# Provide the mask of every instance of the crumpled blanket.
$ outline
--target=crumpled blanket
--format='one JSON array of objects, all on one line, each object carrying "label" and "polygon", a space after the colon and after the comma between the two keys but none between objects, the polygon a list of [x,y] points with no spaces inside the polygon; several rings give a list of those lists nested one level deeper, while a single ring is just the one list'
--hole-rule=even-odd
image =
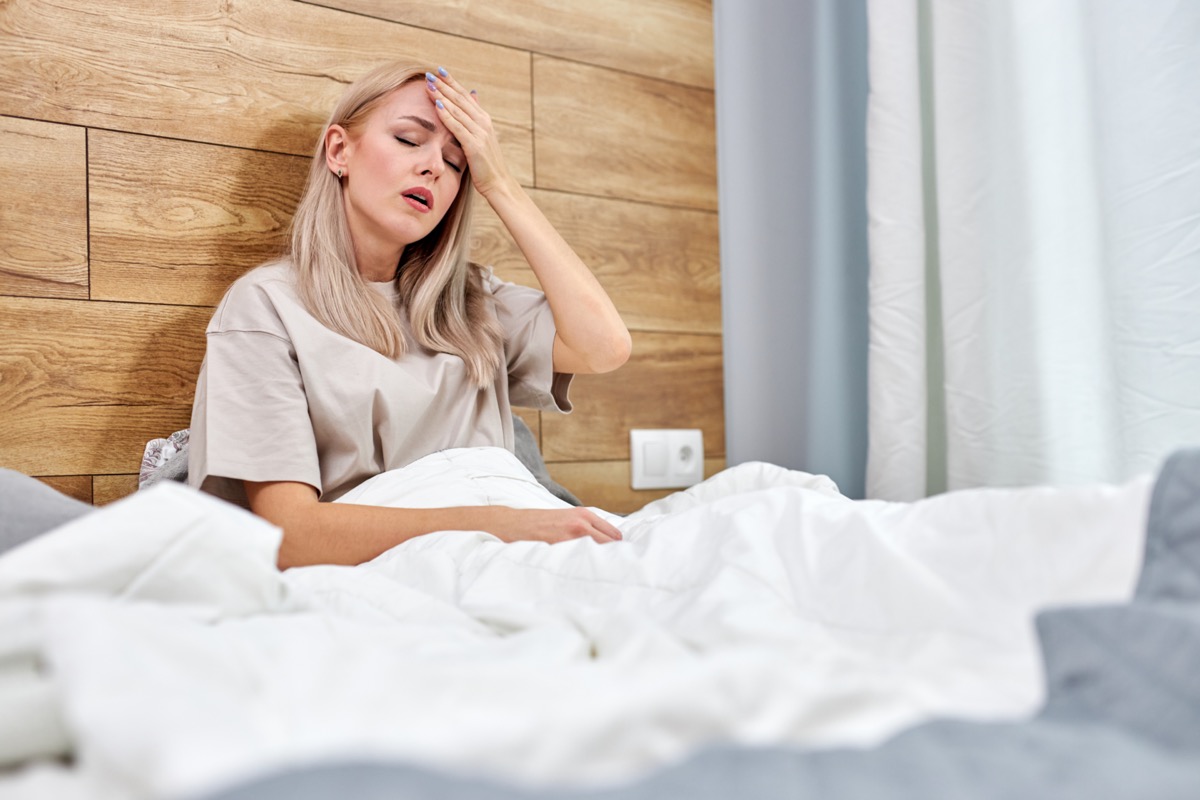
[{"label": "crumpled blanket", "polygon": [[[1035,712],[1046,690],[1032,619],[1045,606],[1128,600],[1138,577],[1150,479],[1119,486],[954,492],[910,505],[848,500],[821,477],[748,463],[619,520],[623,542],[510,543],[478,531],[450,531],[418,537],[359,567],[274,568],[280,533],[261,519],[169,481],[109,506],[0,556],[0,764],[69,754],[71,763],[9,773],[0,787],[101,799],[192,796],[288,766],[351,758],[387,758],[531,785],[603,785],[635,778],[713,744],[865,747],[929,718],[1018,719]],[[441,504],[510,496],[561,507],[505,449],[480,448],[442,453],[364,484],[362,496]]]}]

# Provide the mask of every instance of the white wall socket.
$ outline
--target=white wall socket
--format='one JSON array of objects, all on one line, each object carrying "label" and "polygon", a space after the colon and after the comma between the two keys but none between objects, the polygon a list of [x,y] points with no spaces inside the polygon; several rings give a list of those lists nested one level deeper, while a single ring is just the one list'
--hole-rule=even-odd
[{"label": "white wall socket", "polygon": [[630,434],[632,473],[632,489],[686,488],[703,480],[704,462],[703,435],[701,429],[631,429]]}]

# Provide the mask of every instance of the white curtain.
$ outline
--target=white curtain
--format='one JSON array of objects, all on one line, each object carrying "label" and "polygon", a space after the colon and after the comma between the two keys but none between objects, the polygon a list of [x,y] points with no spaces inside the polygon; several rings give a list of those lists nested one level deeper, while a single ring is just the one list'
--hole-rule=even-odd
[{"label": "white curtain", "polygon": [[965,487],[1114,481],[1155,470],[1174,448],[1200,444],[1200,1],[1186,0],[869,0],[868,210],[870,218],[869,497],[905,500]]}]

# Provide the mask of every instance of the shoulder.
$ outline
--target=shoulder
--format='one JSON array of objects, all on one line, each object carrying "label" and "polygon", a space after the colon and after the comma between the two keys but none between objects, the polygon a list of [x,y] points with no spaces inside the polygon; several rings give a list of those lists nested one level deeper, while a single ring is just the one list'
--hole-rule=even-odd
[{"label": "shoulder", "polygon": [[289,262],[281,261],[266,264],[255,268],[239,277],[228,289],[219,304],[207,332],[258,331],[279,335],[281,331],[281,317],[287,309],[299,306],[294,284],[294,274]]},{"label": "shoulder", "polygon": [[236,301],[257,294],[276,294],[295,295],[294,282],[294,272],[289,261],[277,261],[255,267],[234,281],[226,292],[226,300]]},{"label": "shoulder", "polygon": [[484,266],[471,261],[470,266],[470,278],[485,294],[494,295],[497,289],[505,283],[494,274],[494,269],[491,265]]},{"label": "shoulder", "polygon": [[493,267],[472,264],[484,294],[491,297],[500,306],[515,304],[520,306],[537,303],[544,299],[544,294],[538,289],[505,280],[496,275]]}]

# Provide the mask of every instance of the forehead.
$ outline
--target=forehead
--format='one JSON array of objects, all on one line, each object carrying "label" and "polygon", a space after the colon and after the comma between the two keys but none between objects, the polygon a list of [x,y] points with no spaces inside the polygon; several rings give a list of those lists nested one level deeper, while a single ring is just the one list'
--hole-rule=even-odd
[{"label": "forehead", "polygon": [[389,121],[402,117],[415,116],[434,124],[439,132],[447,131],[435,112],[433,102],[428,95],[422,81],[414,81],[394,90],[385,96],[371,115]]}]

